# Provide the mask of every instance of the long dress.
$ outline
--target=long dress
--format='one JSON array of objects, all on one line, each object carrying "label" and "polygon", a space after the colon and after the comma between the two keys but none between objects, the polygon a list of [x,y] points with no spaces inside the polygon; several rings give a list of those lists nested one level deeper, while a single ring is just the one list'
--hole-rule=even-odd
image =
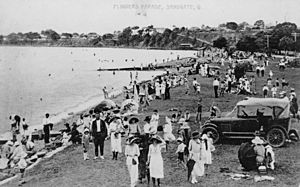
[{"label": "long dress", "polygon": [[172,132],[172,125],[168,123],[166,125],[165,123],[164,130],[164,140],[167,141],[174,141],[175,139],[175,137]]},{"label": "long dress", "polygon": [[[127,157],[126,162],[130,176],[131,186],[132,187],[136,186],[136,185],[138,181],[138,164],[139,166],[138,158],[140,154],[139,148],[137,144],[133,143],[132,145],[126,145],[125,149],[125,153],[126,157]],[[135,160],[135,165],[133,164],[133,160]]]},{"label": "long dress", "polygon": [[149,166],[150,172],[150,176],[154,178],[164,178],[163,163],[163,161],[161,153],[161,147],[158,143],[155,147],[152,143],[149,147],[149,153],[148,153],[150,156],[150,162]]},{"label": "long dress", "polygon": [[110,135],[111,139],[111,151],[113,152],[117,152],[121,153],[122,152],[121,141],[121,125],[120,123],[112,122],[111,122],[109,126],[109,130],[111,137]]},{"label": "long dress", "polygon": [[212,156],[211,151],[214,149],[212,144],[212,140],[213,139],[210,138],[206,139],[207,143],[207,148],[206,145],[205,140],[202,144],[201,158],[203,159],[201,159],[204,163],[205,164],[210,164],[208,165],[212,164]]},{"label": "long dress", "polygon": [[190,159],[194,160],[195,161],[195,165],[194,166],[191,175],[192,173],[192,178],[194,178],[194,179],[198,176],[203,176],[204,174],[204,163],[201,159],[202,144],[199,139],[195,140],[191,139],[189,143],[189,149]]}]

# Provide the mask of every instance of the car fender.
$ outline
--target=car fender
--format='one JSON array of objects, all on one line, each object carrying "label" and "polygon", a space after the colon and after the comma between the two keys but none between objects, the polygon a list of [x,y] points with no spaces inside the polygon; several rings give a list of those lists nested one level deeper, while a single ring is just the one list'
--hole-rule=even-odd
[{"label": "car fender", "polygon": [[278,128],[282,130],[283,130],[283,131],[285,134],[286,138],[288,138],[288,133],[285,128],[282,127],[278,125],[274,125],[276,126],[273,126],[269,129],[268,130],[267,134],[271,129],[276,128]]},{"label": "car fender", "polygon": [[222,132],[219,131],[218,126],[210,122],[208,122],[204,124],[201,128],[201,133],[202,133],[204,128],[211,127],[215,128],[219,133],[221,137],[222,133]]}]

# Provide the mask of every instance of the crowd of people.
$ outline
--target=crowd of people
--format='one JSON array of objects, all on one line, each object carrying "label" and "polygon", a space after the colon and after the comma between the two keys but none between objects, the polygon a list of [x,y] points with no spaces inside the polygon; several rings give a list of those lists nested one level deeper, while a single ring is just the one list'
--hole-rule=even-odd
[{"label": "crowd of people", "polygon": [[[158,110],[154,110],[151,116],[146,116],[143,121],[135,114],[123,114],[119,107],[114,109],[97,111],[90,110],[88,114],[81,114],[77,121],[73,123],[71,129],[69,124],[65,124],[65,129],[61,129],[63,145],[71,144],[82,144],[83,160],[90,160],[90,153],[92,148],[94,148],[93,160],[100,159],[104,160],[107,155],[104,151],[105,141],[109,139],[111,148],[112,160],[117,161],[124,150],[130,181],[132,187],[136,186],[138,182],[143,183],[146,179],[148,184],[152,181],[153,185],[161,186],[161,179],[165,178],[164,171],[164,166],[162,152],[166,151],[170,151],[169,146],[170,142],[177,142],[178,146],[176,152],[178,159],[178,165],[185,171],[187,171],[188,180],[193,184],[198,182],[199,177],[203,176],[208,169],[208,166],[212,164],[212,152],[216,150],[213,144],[212,134],[208,133],[201,134],[199,131],[192,131],[189,124],[191,116],[190,111],[179,111],[171,116],[166,116],[164,126],[160,122],[160,115]],[[196,62],[194,68],[196,73],[203,77],[212,77],[213,81],[212,92],[215,98],[223,97],[225,93],[232,94],[236,94],[253,95],[257,94],[256,81],[255,79],[259,77],[265,77],[269,63],[266,59],[262,64],[256,64],[256,76],[247,77],[246,74],[236,79],[235,68],[239,63],[227,55],[226,51],[217,51],[203,54],[218,62],[224,67],[226,61],[229,65],[225,73],[221,75],[220,71],[216,68],[211,68],[209,62],[202,63]],[[142,109],[142,111],[150,105],[151,99],[166,100],[171,99],[170,89],[179,86],[184,86],[186,94],[194,93],[201,96],[201,85],[195,77],[190,84],[187,74],[171,73],[167,72],[165,75],[156,77],[152,80],[139,83],[133,79],[129,87],[123,87],[123,99],[133,99],[138,102]],[[5,145],[2,152],[4,157],[8,159],[11,166],[18,164],[23,177],[26,166],[26,159],[36,153],[35,146],[27,132],[28,126],[25,119],[16,115],[11,118],[11,123],[12,141],[8,141]],[[286,88],[290,85],[282,76],[281,85],[278,77],[274,82],[275,74],[270,70],[265,84],[262,89],[262,95],[265,97],[279,97],[291,100],[291,111],[294,116],[298,111],[297,99],[295,89],[290,88],[290,98],[287,98]],[[53,126],[48,112],[42,121],[45,145],[50,144],[50,132]],[[258,146],[262,144],[257,135],[252,143],[256,145],[255,151],[257,152],[257,162],[261,162],[260,154],[264,154],[263,149]],[[196,123],[201,124],[202,116],[202,98],[197,101],[196,119]],[[211,116],[216,117],[221,113],[217,106],[211,106]],[[102,89],[106,100],[109,96],[106,86]],[[23,148],[17,140],[17,136],[20,132],[22,139],[21,143],[24,147]],[[174,136],[173,132],[174,125],[178,130]],[[189,90],[191,83],[193,91]],[[125,148],[122,143],[125,139]],[[94,146],[89,145],[92,141]],[[283,69],[279,63],[280,70]],[[280,94],[277,93],[281,90]]]}]

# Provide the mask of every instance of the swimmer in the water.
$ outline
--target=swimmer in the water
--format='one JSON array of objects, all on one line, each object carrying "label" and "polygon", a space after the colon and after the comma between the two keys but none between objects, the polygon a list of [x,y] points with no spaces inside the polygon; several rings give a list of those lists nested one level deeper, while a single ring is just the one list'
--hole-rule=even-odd
[{"label": "swimmer in the water", "polygon": [[44,99],[40,98],[40,102],[41,101]]},{"label": "swimmer in the water", "polygon": [[47,75],[50,77],[51,75],[52,74]]}]

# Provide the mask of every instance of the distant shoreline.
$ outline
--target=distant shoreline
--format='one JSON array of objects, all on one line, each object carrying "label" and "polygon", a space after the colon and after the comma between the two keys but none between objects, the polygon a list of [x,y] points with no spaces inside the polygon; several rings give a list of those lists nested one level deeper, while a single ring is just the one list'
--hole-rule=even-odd
[{"label": "distant shoreline", "polygon": [[70,45],[44,45],[38,44],[34,45],[30,44],[26,44],[22,45],[18,44],[17,45],[11,44],[0,44],[0,47],[50,47],[48,48],[54,47],[71,48],[108,48],[125,49],[132,49],[149,50],[169,50],[192,51],[198,51],[195,49],[191,49],[187,50],[183,49],[163,48],[151,47],[138,47],[120,46],[96,46],[80,45],[76,46]]}]

